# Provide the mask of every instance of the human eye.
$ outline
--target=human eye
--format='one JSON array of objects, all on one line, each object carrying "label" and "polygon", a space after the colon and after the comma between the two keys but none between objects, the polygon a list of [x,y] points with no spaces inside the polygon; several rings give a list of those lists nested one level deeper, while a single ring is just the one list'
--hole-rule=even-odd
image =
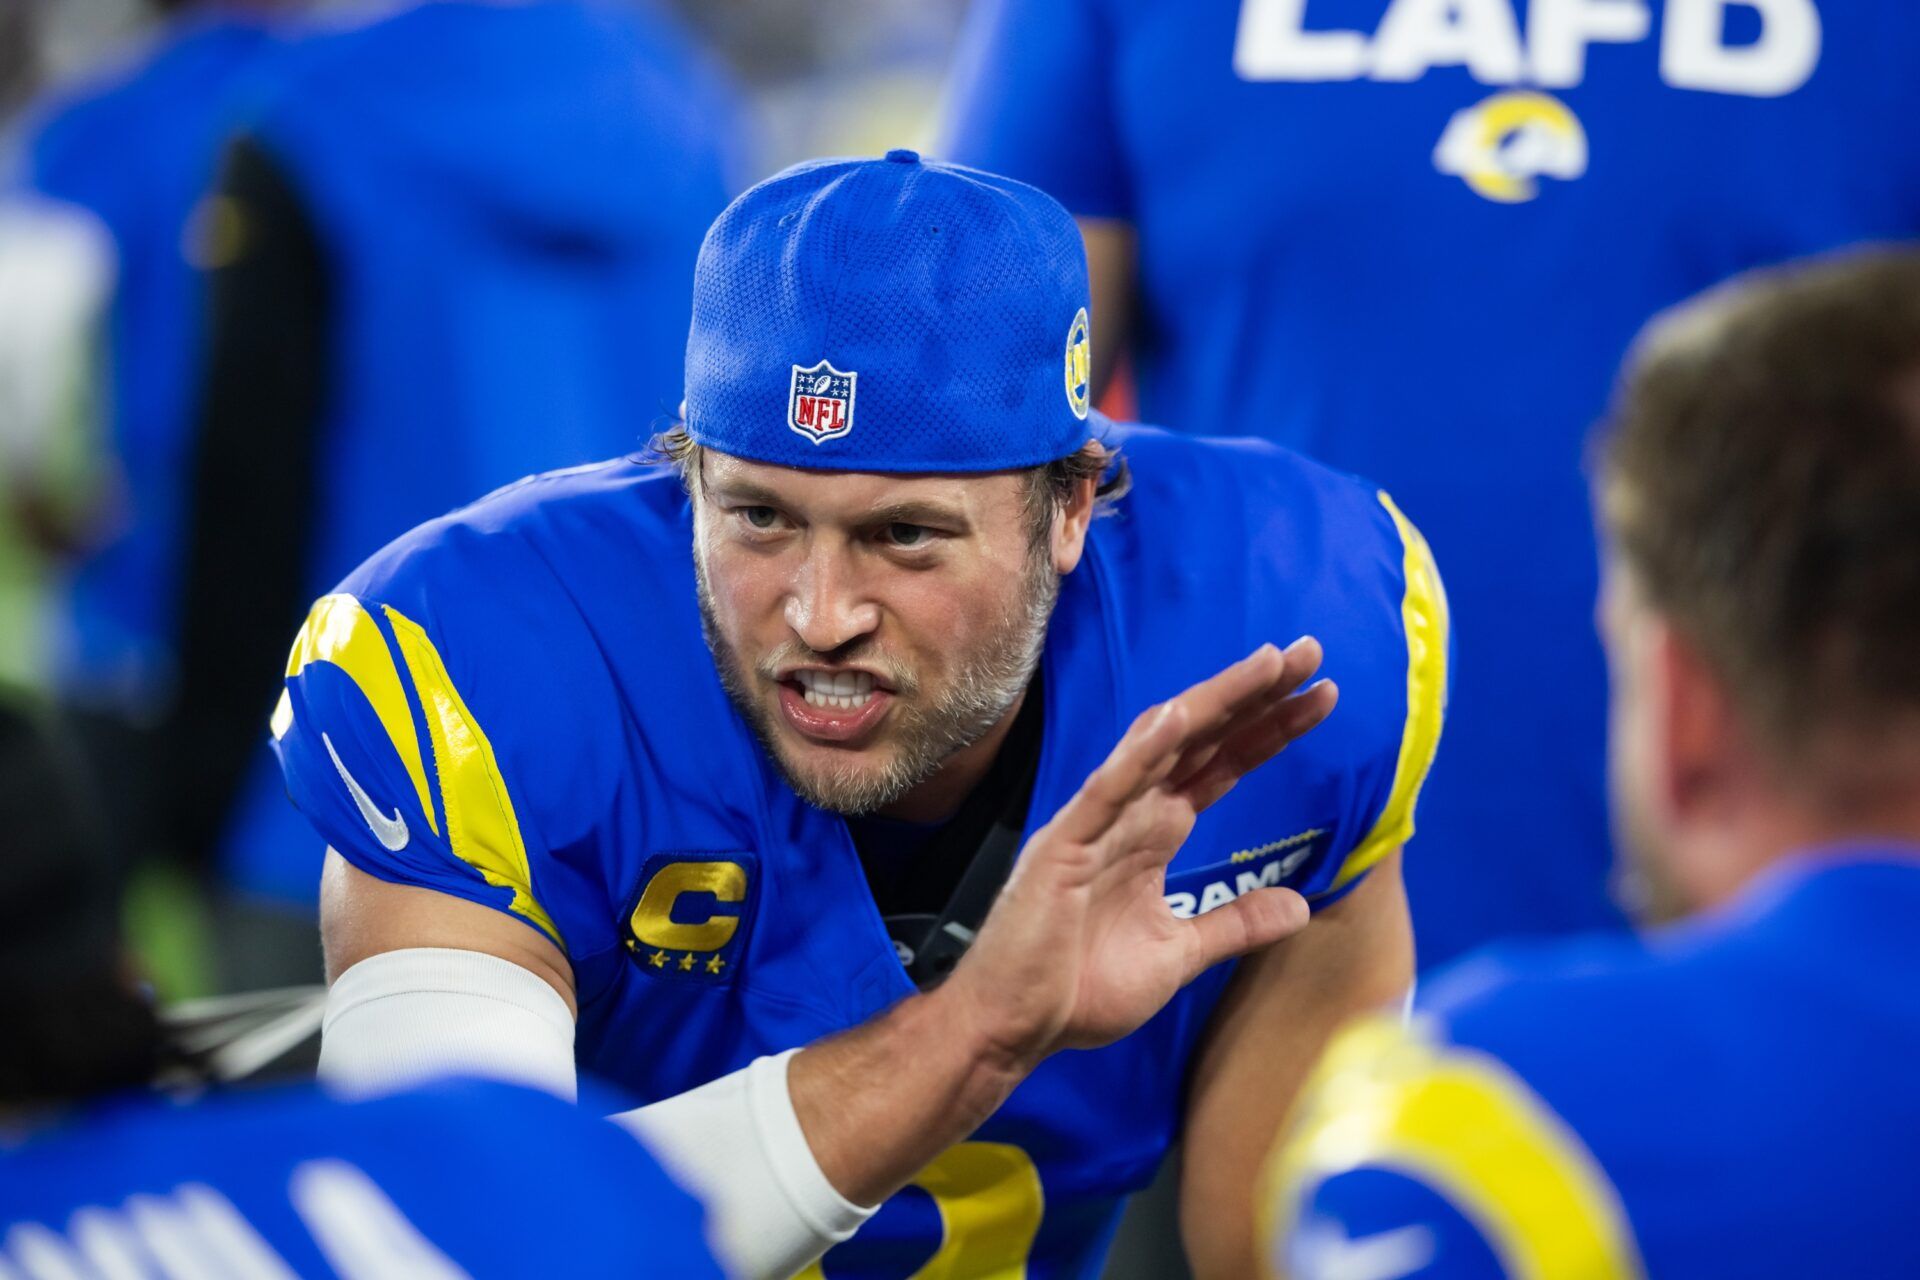
[{"label": "human eye", "polygon": [[885,526],[882,535],[882,540],[892,547],[902,549],[918,549],[931,543],[935,537],[935,531],[925,526],[904,522],[892,522]]},{"label": "human eye", "polygon": [[753,531],[768,532],[777,529],[780,524],[780,515],[774,508],[762,505],[751,505],[735,508],[735,515]]}]

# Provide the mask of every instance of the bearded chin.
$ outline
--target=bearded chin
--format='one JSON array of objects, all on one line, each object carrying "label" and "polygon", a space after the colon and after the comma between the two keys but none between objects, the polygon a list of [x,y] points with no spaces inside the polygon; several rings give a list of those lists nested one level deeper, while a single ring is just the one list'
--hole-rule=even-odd
[{"label": "bearded chin", "polygon": [[900,699],[887,736],[873,748],[834,752],[843,758],[817,763],[789,757],[773,711],[758,693],[764,681],[739,655],[719,626],[704,569],[696,555],[697,596],[703,632],[725,692],[792,790],[810,806],[854,817],[886,808],[935,774],[948,758],[978,741],[1007,715],[1031,680],[1043,650],[1047,627],[1059,590],[1059,578],[1049,563],[1030,564],[1020,597],[974,652],[966,656],[948,687],[922,698]]}]

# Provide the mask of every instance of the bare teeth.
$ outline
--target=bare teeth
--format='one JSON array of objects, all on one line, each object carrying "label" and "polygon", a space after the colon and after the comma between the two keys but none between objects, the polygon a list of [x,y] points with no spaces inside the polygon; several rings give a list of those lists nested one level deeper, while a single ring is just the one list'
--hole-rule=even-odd
[{"label": "bare teeth", "polygon": [[811,670],[801,670],[794,673],[794,678],[801,688],[805,700],[809,705],[825,709],[853,710],[865,705],[871,699],[875,686],[873,677],[870,673],[854,671],[830,672]]}]

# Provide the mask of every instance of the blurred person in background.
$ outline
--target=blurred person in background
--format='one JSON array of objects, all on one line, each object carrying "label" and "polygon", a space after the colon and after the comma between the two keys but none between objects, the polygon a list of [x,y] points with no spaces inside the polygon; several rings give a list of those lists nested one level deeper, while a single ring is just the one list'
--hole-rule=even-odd
[{"label": "blurred person in background", "polygon": [[238,127],[214,195],[198,207],[186,243],[207,275],[183,440],[157,469],[186,494],[175,521],[153,539],[176,563],[157,580],[151,566],[130,589],[165,594],[169,681],[138,769],[157,843],[218,865],[224,887],[220,934],[227,986],[275,985],[319,978],[313,919],[319,848],[286,802],[259,732],[285,659],[284,642],[313,593],[407,526],[527,474],[635,450],[678,401],[693,259],[706,225],[725,202],[738,127],[724,80],[671,22],[639,0],[541,0],[529,3],[419,3],[319,15],[264,57],[234,98]]},{"label": "blurred person in background", "polygon": [[1681,921],[1636,940],[1511,944],[1465,963],[1440,982],[1416,1022],[1366,1022],[1335,1040],[1274,1171],[1272,1266],[1292,1279],[1558,1277],[1920,1275],[1920,1246],[1909,1217],[1920,1194],[1920,1110],[1908,1069],[1920,1052],[1920,936],[1920,542],[1920,254],[1879,252],[1747,277],[1657,321],[1636,349],[1613,412],[1596,487],[1604,553],[1603,623],[1612,669],[1611,779],[1629,878],[1646,922]]},{"label": "blurred person in background", "polygon": [[1580,445],[1630,337],[1647,315],[1741,269],[1863,240],[1909,236],[1919,225],[1920,154],[1891,125],[1920,105],[1910,66],[1920,41],[1920,13],[1910,6],[1810,0],[1105,0],[980,0],[963,44],[950,102],[949,157],[1039,184],[1081,217],[1093,270],[1095,380],[1129,363],[1143,420],[1242,426],[1379,481],[1399,498],[1448,566],[1459,659],[1448,750],[1435,769],[1407,879],[1423,968],[1493,937],[1619,926],[1608,892],[1602,748],[1604,667],[1590,617],[1596,568]]},{"label": "blurred person in background", "polygon": [[0,693],[44,690],[49,678],[44,622],[49,576],[58,557],[80,537],[89,515],[92,480],[89,458],[100,331],[113,282],[114,258],[111,239],[103,225],[83,208],[17,192],[0,196],[0,370]]},{"label": "blurred person in background", "polygon": [[[1405,873],[1422,969],[1495,937],[1623,927],[1609,891],[1603,771],[1604,665],[1591,620],[1597,568],[1580,447],[1630,337],[1649,314],[1739,270],[1860,240],[1909,236],[1919,224],[1920,155],[1890,125],[1919,104],[1910,71],[1920,20],[1911,6],[1780,0],[978,0],[958,54],[946,125],[948,157],[1034,182],[1080,217],[1092,267],[1095,385],[1127,365],[1142,420],[1255,432],[1382,483],[1426,531],[1448,571],[1458,653],[1447,750],[1436,764]],[[1250,1240],[1188,1240],[1197,1262],[1241,1275],[1252,1265]],[[1198,1177],[1194,1204],[1251,1192]]]},{"label": "blurred person in background", "polygon": [[755,135],[772,170],[811,156],[879,153],[893,146],[922,146],[931,133],[954,40],[967,0],[773,0],[677,0],[687,21],[726,56],[749,90],[755,117]]},{"label": "blurred person in background", "polygon": [[160,843],[151,812],[151,729],[169,705],[176,674],[179,581],[198,374],[204,359],[204,317],[188,228],[212,180],[236,89],[273,41],[271,19],[292,0],[241,0],[237,3],[155,3],[160,23],[137,44],[49,91],[29,108],[16,133],[11,186],[87,210],[107,232],[116,270],[98,364],[97,429],[78,411],[63,421],[59,448],[89,458],[93,471],[89,509],[70,520],[64,547],[70,570],[51,617],[52,680],[73,712],[88,753],[112,784],[105,792],[117,846],[142,855]]},{"label": "blurred person in background", "polygon": [[[51,721],[0,697],[0,1009],[0,1275],[11,1276],[168,1275],[416,1277],[636,1274],[701,1280],[722,1275],[704,1245],[701,1207],[672,1183],[630,1133],[539,1093],[493,1084],[446,1082],[362,1103],[337,1102],[313,1087],[202,1094],[206,1065],[171,1033],[126,971],[115,919],[118,857],[78,754]],[[152,1091],[157,1077],[173,1086],[174,1097]]]}]

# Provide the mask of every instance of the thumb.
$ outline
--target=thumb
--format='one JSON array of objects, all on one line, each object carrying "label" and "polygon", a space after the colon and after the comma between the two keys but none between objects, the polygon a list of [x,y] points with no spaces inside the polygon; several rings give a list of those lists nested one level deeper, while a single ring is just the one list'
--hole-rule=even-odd
[{"label": "thumb", "polygon": [[1193,918],[1187,923],[1195,943],[1188,981],[1215,964],[1258,950],[1299,932],[1310,921],[1310,911],[1304,897],[1290,889],[1273,887],[1256,889],[1215,910]]}]

